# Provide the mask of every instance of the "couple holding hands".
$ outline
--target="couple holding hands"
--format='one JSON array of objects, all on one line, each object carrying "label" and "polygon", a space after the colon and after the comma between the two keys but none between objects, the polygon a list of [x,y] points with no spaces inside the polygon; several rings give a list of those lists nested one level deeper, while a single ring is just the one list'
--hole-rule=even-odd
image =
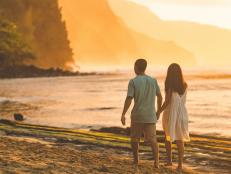
[{"label": "couple holding hands", "polygon": [[[159,86],[157,80],[145,74],[145,72],[147,65],[147,61],[144,59],[138,59],[135,63],[134,68],[135,74],[136,72],[136,77],[129,81],[127,94],[121,119],[122,124],[125,125],[126,121],[125,115],[131,104],[134,99],[134,105],[131,114],[131,145],[133,153],[134,159],[134,164],[138,166],[139,160],[139,145],[140,139],[144,132],[145,141],[151,146],[153,154],[154,161],[154,167],[159,169],[159,149],[157,140],[156,135],[156,124],[159,119],[162,112],[163,112],[162,122],[163,128],[165,135],[165,143],[167,158],[166,166],[172,166],[172,142],[176,142],[177,147],[178,151],[178,170],[182,170],[183,165],[184,149],[184,141],[190,141],[188,126],[188,115],[186,107],[187,84],[184,80],[181,68],[178,64],[174,63],[169,66],[165,82],[165,100],[162,105],[162,97]],[[157,97],[157,112],[155,107],[156,99]]]}]

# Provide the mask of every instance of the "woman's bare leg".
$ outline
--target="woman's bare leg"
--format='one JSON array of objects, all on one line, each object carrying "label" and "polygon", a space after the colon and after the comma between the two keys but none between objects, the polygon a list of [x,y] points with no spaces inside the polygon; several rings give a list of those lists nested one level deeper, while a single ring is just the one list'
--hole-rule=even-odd
[{"label": "woman's bare leg", "polygon": [[176,142],[178,150],[178,169],[181,170],[182,170],[183,166],[184,151],[184,142],[180,140],[177,140]]},{"label": "woman's bare leg", "polygon": [[172,164],[172,145],[170,141],[167,141],[166,137],[165,139],[165,143],[167,158],[167,166],[171,166]]}]

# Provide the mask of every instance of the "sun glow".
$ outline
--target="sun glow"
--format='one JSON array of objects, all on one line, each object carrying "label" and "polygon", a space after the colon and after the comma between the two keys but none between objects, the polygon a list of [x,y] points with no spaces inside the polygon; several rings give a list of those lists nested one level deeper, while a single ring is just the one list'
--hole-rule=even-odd
[{"label": "sun glow", "polygon": [[174,0],[176,1],[165,0],[159,1],[161,0],[129,0],[146,6],[150,9],[156,14],[163,19],[168,20],[177,20],[190,21],[205,24],[213,25],[224,28],[228,28],[231,29],[231,1],[223,0],[205,0],[200,1],[196,0],[192,1]]},{"label": "sun glow", "polygon": [[[206,0],[202,1],[196,0],[195,1],[169,0],[101,0],[103,1],[93,0],[80,1],[72,0],[59,0],[62,11],[63,19],[66,23],[69,38],[76,62],[81,67],[81,71],[100,69],[100,70],[115,69],[133,64],[134,60],[138,57],[143,57],[148,58],[151,65],[160,66],[165,66],[172,62],[177,62],[185,66],[189,65],[194,67],[203,66],[223,67],[231,64],[229,57],[230,51],[229,47],[231,38],[231,32],[228,30],[223,30],[223,28],[231,29],[231,4],[223,0],[219,1],[215,0],[210,1]],[[79,67],[74,65],[74,70],[79,70]],[[199,24],[209,24],[209,26],[201,25]],[[137,16],[138,12],[141,15]]]}]

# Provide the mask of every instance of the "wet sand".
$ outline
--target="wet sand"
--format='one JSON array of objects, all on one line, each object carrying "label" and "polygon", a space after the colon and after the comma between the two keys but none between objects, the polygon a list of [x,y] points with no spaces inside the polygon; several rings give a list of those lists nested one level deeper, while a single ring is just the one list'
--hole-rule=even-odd
[{"label": "wet sand", "polygon": [[[151,173],[172,174],[179,173],[175,170],[176,166],[168,168],[163,167],[165,160],[164,151],[162,142],[160,143],[161,169],[157,170],[153,170],[152,166],[153,162],[150,158],[151,153],[149,148],[145,146],[141,145],[141,163],[138,169],[132,165],[132,161],[129,144],[129,140],[128,136],[109,133],[80,130],[75,130],[24,124],[20,124],[12,122],[0,122],[0,173],[7,174],[16,173],[23,174],[36,173],[40,174],[44,173],[67,174],[110,173],[119,174],[138,173],[147,174]],[[230,158],[231,154],[229,141],[225,139],[216,139],[203,137],[193,136],[191,144],[186,146],[186,164],[184,173],[196,173],[200,174],[209,173],[230,173]],[[207,164],[203,164],[203,161],[209,161],[211,166]]]}]

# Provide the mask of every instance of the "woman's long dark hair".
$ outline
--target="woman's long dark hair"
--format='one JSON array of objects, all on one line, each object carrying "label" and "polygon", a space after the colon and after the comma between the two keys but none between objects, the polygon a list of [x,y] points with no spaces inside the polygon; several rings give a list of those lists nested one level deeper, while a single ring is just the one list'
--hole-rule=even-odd
[{"label": "woman's long dark hair", "polygon": [[184,81],[183,74],[181,68],[179,64],[173,63],[168,67],[167,76],[165,82],[165,91],[167,94],[167,91],[176,92],[180,95],[183,95],[187,87],[187,83]]}]

